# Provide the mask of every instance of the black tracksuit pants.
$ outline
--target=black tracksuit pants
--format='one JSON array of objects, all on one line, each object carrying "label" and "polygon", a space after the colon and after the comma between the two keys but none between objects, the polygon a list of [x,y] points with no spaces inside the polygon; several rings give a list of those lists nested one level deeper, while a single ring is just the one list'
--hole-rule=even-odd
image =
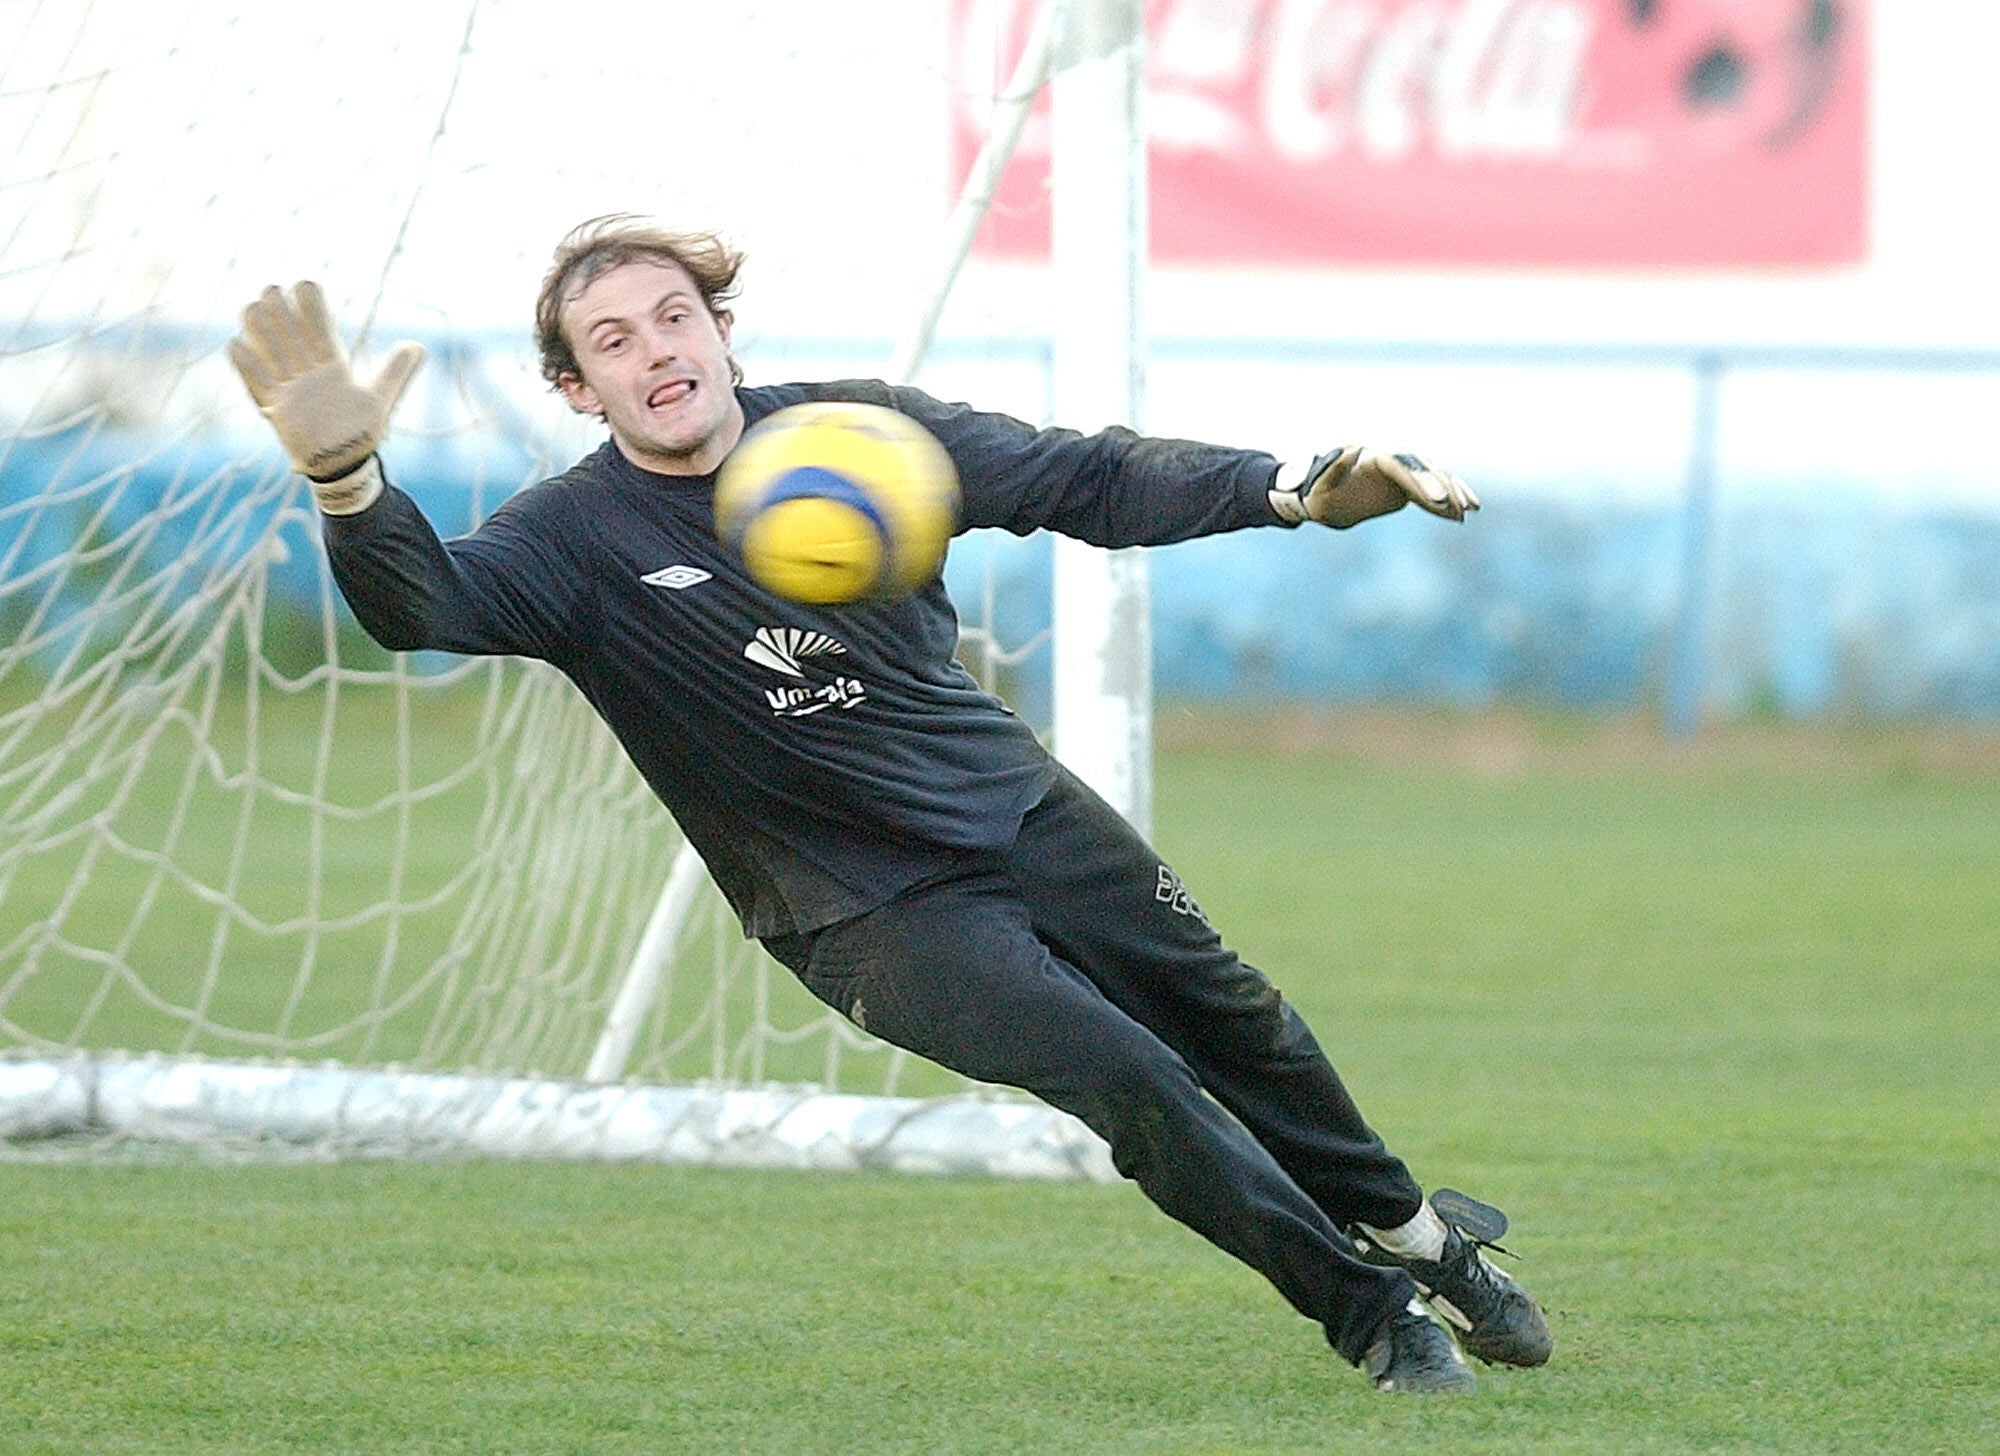
[{"label": "black tracksuit pants", "polygon": [[1298,1311],[1323,1325],[1335,1351],[1357,1364],[1385,1320],[1416,1293],[1406,1273],[1365,1264],[1337,1225],[1357,1221],[1390,1228],[1414,1215],[1423,1196],[1407,1170],[1367,1125],[1306,1025],[1265,977],[1229,952],[1152,848],[1089,788],[1066,772],[1028,816],[1009,850],[967,856],[959,866],[852,920],[767,945],[821,999],[877,1036],[977,1080],[1021,1088],[1079,1118],[1108,1142],[1114,1164],[1167,1213],[1266,1276]]}]

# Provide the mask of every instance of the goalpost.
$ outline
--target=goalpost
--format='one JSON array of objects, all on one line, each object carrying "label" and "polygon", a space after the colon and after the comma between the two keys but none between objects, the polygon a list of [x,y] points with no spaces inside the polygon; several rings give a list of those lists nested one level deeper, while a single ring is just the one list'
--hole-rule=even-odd
[{"label": "goalpost", "polygon": [[[526,7],[353,5],[330,17],[206,0],[101,0],[19,17],[0,87],[0,125],[24,141],[0,166],[0,398],[0,1138],[161,1137],[375,1152],[638,1157],[1111,1177],[1100,1144],[1067,1117],[959,1080],[869,1039],[813,1001],[741,934],[672,824],[572,688],[536,663],[384,654],[357,632],[326,572],[311,498],[285,468],[219,356],[240,307],[266,283],[320,278],[360,359],[414,335],[432,352],[384,450],[390,471],[451,535],[596,443],[536,378],[525,313],[553,238],[583,216],[627,209],[724,229],[751,254],[736,338],[751,380],[873,372],[1037,418],[1050,387],[1020,326],[1035,274],[991,269],[954,293],[981,202],[1045,72],[1058,73],[1057,156],[1107,145],[1115,160],[1076,195],[1058,172],[1058,267],[1100,270],[1055,305],[1108,297],[1114,306],[1055,339],[1056,418],[1085,428],[1138,415],[1136,276],[1144,223],[1134,132],[1141,48],[1138,0],[1053,0],[1014,64],[1023,6],[776,0],[736,7],[630,7],[570,36]],[[1146,802],[1143,568],[1114,558],[1058,568],[1053,733],[1058,751],[1143,822]],[[981,617],[995,592],[956,580],[973,665],[997,688],[1047,664],[1038,642]],[[944,143],[953,106],[977,112],[988,150],[963,180]],[[1076,219],[1069,197],[1105,198],[1127,232]],[[1110,335],[1114,361],[1122,398],[1100,386]]]}]

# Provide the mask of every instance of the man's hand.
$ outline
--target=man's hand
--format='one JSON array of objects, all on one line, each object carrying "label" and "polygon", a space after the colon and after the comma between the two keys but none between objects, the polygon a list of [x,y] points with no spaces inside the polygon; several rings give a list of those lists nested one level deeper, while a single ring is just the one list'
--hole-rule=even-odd
[{"label": "man's hand", "polygon": [[425,355],[421,346],[409,341],[395,347],[373,382],[365,384],[356,379],[317,284],[306,281],[287,291],[271,286],[244,311],[241,335],[228,344],[229,357],[250,395],[274,429],[296,470],[311,482],[322,510],[330,514],[354,514],[371,504],[382,488],[379,469],[360,469],[372,460],[398,401]]},{"label": "man's hand", "polygon": [[1348,528],[1364,520],[1396,511],[1412,501],[1434,514],[1456,521],[1480,507],[1478,498],[1460,478],[1437,469],[1416,455],[1364,447],[1342,447],[1317,457],[1289,484],[1284,469],[1270,495],[1273,510],[1290,525],[1309,520],[1337,528]]}]

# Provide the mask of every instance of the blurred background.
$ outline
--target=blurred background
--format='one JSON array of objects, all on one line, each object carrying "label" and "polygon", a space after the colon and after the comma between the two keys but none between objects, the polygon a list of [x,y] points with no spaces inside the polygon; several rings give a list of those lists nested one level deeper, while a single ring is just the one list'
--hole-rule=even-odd
[{"label": "blurred background", "polygon": [[[1218,539],[1154,554],[1155,686],[1162,699],[1545,705],[1655,714],[1678,732],[1713,714],[1993,720],[2000,707],[2000,485],[1984,426],[2000,406],[2000,299],[1990,281],[2000,184],[1983,148],[2000,126],[1979,62],[2000,43],[2000,17],[1937,0],[1155,0],[1145,5],[1150,234],[1142,429],[1306,455],[1352,438],[1422,450],[1476,483],[1488,504],[1470,530],[1399,518],[1342,539]],[[419,8],[359,2],[337,18],[280,7],[109,2],[76,10],[7,4],[0,282],[0,548],[16,576],[61,533],[25,526],[22,503],[101,468],[78,457],[151,460],[121,510],[188,473],[188,451],[268,463],[269,453],[214,353],[241,305],[268,281],[320,277],[362,350],[413,334],[438,355],[389,459],[450,527],[592,443],[533,377],[526,317],[544,259],[571,223],[613,210],[724,230],[751,254],[737,326],[751,380],[879,371],[941,261],[943,222],[1030,28],[1027,0],[605,7],[583,26],[511,0]],[[919,380],[933,392],[1061,424],[1050,386],[1046,103],[1029,122]],[[982,602],[1025,702],[1041,693],[1030,649],[1047,624],[1046,543],[966,543],[951,568],[961,600]],[[29,595],[0,588],[17,632]]]},{"label": "blurred background", "polygon": [[[1339,540],[1226,538],[1153,554],[1157,692],[1165,699],[1533,705],[1655,714],[1680,731],[1711,715],[2000,717],[2000,298],[1989,279],[2000,184],[1988,155],[2000,118],[1979,60],[2000,47],[2000,17],[1933,0],[1154,0],[1144,6],[1150,181],[1143,430],[1307,455],[1354,437],[1429,453],[1483,490],[1487,508],[1467,531],[1399,518]],[[361,349],[418,335],[439,355],[389,457],[400,479],[455,527],[591,443],[533,376],[526,320],[543,260],[570,223],[617,209],[723,230],[751,253],[737,327],[751,381],[881,370],[942,257],[942,225],[1033,20],[1027,0],[611,8],[584,27],[513,2],[318,11],[102,0],[84,7],[5,5],[0,297],[0,544],[12,572],[61,543],[49,517],[32,543],[21,505],[118,460],[151,460],[124,509],[188,472],[188,452],[271,458],[215,355],[240,306],[269,280],[322,277]],[[930,391],[1062,425],[1050,387],[1046,101],[1029,123],[919,379]],[[967,542],[951,564],[959,600],[991,615],[1013,691],[1040,713],[1033,642],[1047,624],[1046,543]],[[17,631],[29,595],[0,588]]]},{"label": "blurred background", "polygon": [[[599,443],[536,374],[530,306],[554,243],[580,220],[621,211],[724,232],[749,254],[734,336],[750,381],[882,374],[948,277],[922,387],[1033,421],[1093,428],[1057,388],[1058,340],[1089,305],[1051,263],[1051,108],[1038,99],[956,276],[950,219],[976,155],[1012,113],[1008,91],[1041,9],[1025,0],[754,0],[732,5],[604,3],[569,18],[526,0],[294,7],[201,0],[0,1],[0,1044],[205,1050],[576,1073],[663,897],[677,835],[565,683],[533,664],[390,657],[362,637],[325,572],[316,512],[222,358],[242,307],[267,284],[318,278],[364,364],[406,336],[431,350],[384,451],[389,469],[449,535]],[[2000,13],[1930,0],[1082,0],[1124,21],[1144,60],[1145,262],[1137,288],[1143,381],[1125,415],[1140,429],[1307,457],[1350,440],[1422,451],[1475,483],[1486,506],[1462,527],[1408,511],[1351,533],[1250,531],[1150,552],[1153,696],[1164,732],[1251,712],[1271,722],[1609,723],[1648,752],[1736,725],[1907,727],[1990,742],[2000,713],[2000,469],[1986,439],[2000,407],[1999,173],[1985,152],[2000,130]],[[839,1081],[852,1030],[801,1004],[825,1052],[779,1028],[764,974],[692,974],[664,992],[630,1066],[651,1076]],[[957,542],[947,569],[974,667],[1041,728],[1052,718],[1050,542],[976,536]],[[746,954],[720,913],[707,922],[704,966]],[[1102,59],[1071,37],[1052,60],[1068,76]]]}]

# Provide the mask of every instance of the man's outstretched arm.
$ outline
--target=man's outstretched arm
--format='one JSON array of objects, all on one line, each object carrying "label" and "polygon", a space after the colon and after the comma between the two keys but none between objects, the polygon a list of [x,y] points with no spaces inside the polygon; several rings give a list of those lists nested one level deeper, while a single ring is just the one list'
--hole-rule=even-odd
[{"label": "man's outstretched arm", "polygon": [[965,489],[964,526],[997,526],[1023,534],[1042,527],[1102,546],[1160,545],[1248,527],[1314,522],[1341,530],[1412,503],[1446,519],[1461,520],[1480,503],[1466,483],[1413,454],[1357,445],[1331,450],[1303,465],[1283,465],[1268,453],[1145,435],[1118,426],[1087,435],[1064,428],[1038,428],[1014,417],[938,400],[919,390],[872,381],[839,381],[804,387],[808,397],[863,399],[897,408],[931,429],[953,454]]},{"label": "man's outstretched arm", "polygon": [[357,619],[378,643],[393,650],[434,649],[547,657],[554,652],[577,593],[572,575],[551,564],[535,532],[505,508],[472,536],[445,543],[406,494],[387,485],[377,452],[395,408],[425,355],[412,341],[397,346],[371,381],[357,378],[317,284],[307,281],[288,289],[268,288],[244,311],[241,334],[228,344],[229,359],[297,471],[307,479],[323,515],[327,548],[336,579]]}]

